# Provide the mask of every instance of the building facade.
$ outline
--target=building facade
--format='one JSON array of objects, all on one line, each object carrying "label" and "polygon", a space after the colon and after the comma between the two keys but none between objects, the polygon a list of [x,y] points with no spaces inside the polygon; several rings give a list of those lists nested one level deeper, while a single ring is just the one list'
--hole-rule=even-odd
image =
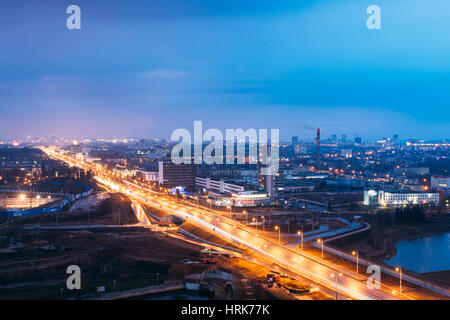
[{"label": "building facade", "polygon": [[434,190],[442,190],[446,192],[449,192],[450,190],[450,177],[440,176],[432,176],[431,179],[431,188]]},{"label": "building facade", "polygon": [[373,206],[378,205],[388,207],[395,207],[407,205],[425,205],[429,204],[437,206],[440,204],[440,193],[394,193],[383,191],[368,190],[364,192],[364,204],[366,205]]},{"label": "building facade", "polygon": [[184,186],[186,190],[191,191],[195,190],[195,179],[198,173],[198,165],[194,164],[180,164],[178,165],[173,163],[169,160],[170,161],[159,161],[158,168],[158,182],[165,187],[172,188],[180,186]]},{"label": "building facade", "polygon": [[196,188],[200,189],[203,188],[206,190],[211,191],[223,193],[232,193],[245,191],[243,186],[241,186],[229,183],[226,183],[222,180],[215,180],[208,178],[196,177],[195,180]]}]

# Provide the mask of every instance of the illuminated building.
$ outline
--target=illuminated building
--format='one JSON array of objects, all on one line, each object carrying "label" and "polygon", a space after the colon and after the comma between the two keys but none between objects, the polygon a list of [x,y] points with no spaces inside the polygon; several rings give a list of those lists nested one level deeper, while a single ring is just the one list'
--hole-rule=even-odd
[{"label": "illuminated building", "polygon": [[364,192],[364,204],[373,206],[373,205],[377,204],[381,206],[392,207],[408,205],[422,205],[429,204],[438,206],[440,202],[440,193],[394,193],[382,191],[368,190]]},{"label": "illuminated building", "polygon": [[158,180],[164,187],[171,188],[180,186],[184,186],[188,190],[195,190],[195,178],[198,172],[198,165],[192,164],[181,164],[177,165],[169,161],[159,161]]}]

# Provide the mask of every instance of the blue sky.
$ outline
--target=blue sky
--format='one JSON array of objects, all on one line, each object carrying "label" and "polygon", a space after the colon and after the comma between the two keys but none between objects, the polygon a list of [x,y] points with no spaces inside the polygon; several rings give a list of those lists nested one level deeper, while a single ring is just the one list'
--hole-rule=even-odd
[{"label": "blue sky", "polygon": [[[320,127],[325,135],[346,134],[350,137],[377,138],[398,134],[402,138],[450,138],[450,21],[448,17],[450,3],[445,0],[413,0],[267,1],[166,0],[150,1],[101,0],[42,1],[16,0],[0,2],[0,138],[21,138],[27,135],[48,137],[52,134],[65,137],[168,137],[175,128],[192,128],[194,120],[203,120],[204,127],[227,128],[279,128],[281,137],[287,139],[292,135],[308,138],[314,135],[313,128]],[[82,30],[66,29],[66,8],[71,4],[80,5],[82,13]],[[372,4],[380,5],[382,30],[369,31],[366,27],[366,8]]]}]

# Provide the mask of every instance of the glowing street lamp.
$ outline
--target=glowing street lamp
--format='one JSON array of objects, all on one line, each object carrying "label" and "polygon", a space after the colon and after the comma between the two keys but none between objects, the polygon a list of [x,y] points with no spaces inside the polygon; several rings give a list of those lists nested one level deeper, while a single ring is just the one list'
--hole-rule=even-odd
[{"label": "glowing street lamp", "polygon": [[396,267],[395,270],[397,272],[399,272],[400,278],[400,286],[399,290],[401,294],[402,292],[402,268],[398,267]]},{"label": "glowing street lamp", "polygon": [[300,231],[299,231],[296,233],[300,236],[298,237],[301,237],[301,250],[303,250],[303,233]]},{"label": "glowing street lamp", "polygon": [[339,277],[342,277],[342,273],[338,273],[340,274],[331,274],[331,277],[335,279],[335,288],[336,296],[336,300],[338,300],[338,281]]},{"label": "glowing street lamp", "polygon": [[256,224],[257,220],[255,216],[254,218],[253,216],[252,221],[253,222],[255,223],[255,230],[257,230],[257,222]]},{"label": "glowing street lamp", "polygon": [[263,222],[263,231],[265,231],[265,217],[263,216],[261,216],[261,218]]},{"label": "glowing street lamp", "polygon": [[254,242],[254,246],[256,249],[256,240],[258,236],[258,234],[255,234]]},{"label": "glowing street lamp", "polygon": [[358,273],[359,269],[358,271],[359,259],[359,252],[357,251],[352,251],[352,255],[356,256],[356,272],[358,275],[359,271]]},{"label": "glowing street lamp", "polygon": [[230,219],[232,219],[232,212],[231,214],[232,207],[230,206],[225,207],[228,209],[229,209]]},{"label": "glowing street lamp", "polygon": [[279,236],[279,245],[281,245],[281,233],[280,235],[281,230],[279,226],[275,226],[275,230],[278,230]]},{"label": "glowing street lamp", "polygon": [[324,244],[323,240],[319,239],[318,238],[317,243],[321,244],[322,252],[322,261],[324,258]]}]

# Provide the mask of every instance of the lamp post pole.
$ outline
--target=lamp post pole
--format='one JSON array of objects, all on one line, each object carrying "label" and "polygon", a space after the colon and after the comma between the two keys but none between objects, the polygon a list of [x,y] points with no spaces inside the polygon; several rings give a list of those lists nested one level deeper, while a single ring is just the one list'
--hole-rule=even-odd
[{"label": "lamp post pole", "polygon": [[301,239],[301,249],[303,252],[303,232],[299,231],[297,233]]},{"label": "lamp post pole", "polygon": [[275,226],[275,230],[278,230],[279,236],[279,245],[281,245],[281,228],[279,226]]},{"label": "lamp post pole", "polygon": [[316,241],[321,244],[321,249],[322,261],[324,258],[324,247],[323,240],[319,239]]},{"label": "lamp post pole", "polygon": [[400,295],[402,292],[402,268],[398,267],[395,269],[398,273],[399,271],[400,279],[399,287],[400,291]]},{"label": "lamp post pole", "polygon": [[358,275],[359,271],[359,253],[358,251],[354,251],[353,250],[352,255],[356,255],[356,272]]}]

